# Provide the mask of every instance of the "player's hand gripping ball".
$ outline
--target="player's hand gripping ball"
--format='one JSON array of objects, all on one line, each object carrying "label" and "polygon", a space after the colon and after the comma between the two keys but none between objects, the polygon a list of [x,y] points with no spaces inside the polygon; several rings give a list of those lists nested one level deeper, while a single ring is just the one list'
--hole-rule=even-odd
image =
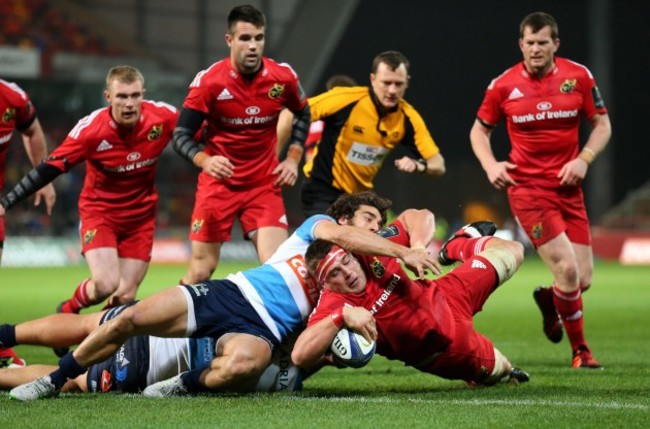
[{"label": "player's hand gripping ball", "polygon": [[368,342],[362,335],[342,327],[332,341],[331,348],[334,362],[341,365],[354,368],[360,368],[364,366],[370,361],[374,354],[376,349],[376,341]]}]

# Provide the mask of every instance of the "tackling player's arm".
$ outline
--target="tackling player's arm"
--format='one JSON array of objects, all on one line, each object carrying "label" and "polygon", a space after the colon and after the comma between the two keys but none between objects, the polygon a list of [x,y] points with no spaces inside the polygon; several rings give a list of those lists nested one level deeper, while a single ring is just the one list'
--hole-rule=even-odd
[{"label": "tackling player's arm", "polygon": [[402,260],[410,270],[417,274],[418,278],[424,278],[425,270],[428,269],[437,274],[440,274],[440,269],[436,260],[422,248],[410,248],[385,239],[376,234],[358,227],[343,225],[339,225],[333,222],[320,222],[315,226],[314,235],[317,238],[329,241],[353,253],[376,256],[377,255],[394,257]]}]

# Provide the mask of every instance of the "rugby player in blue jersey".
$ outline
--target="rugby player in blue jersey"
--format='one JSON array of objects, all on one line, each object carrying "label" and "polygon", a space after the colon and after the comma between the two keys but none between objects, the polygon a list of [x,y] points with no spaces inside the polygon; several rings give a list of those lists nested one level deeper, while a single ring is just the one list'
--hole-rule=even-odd
[{"label": "rugby player in blue jersey", "polygon": [[368,191],[340,197],[332,206],[327,215],[316,215],[309,218],[285,241],[264,265],[229,276],[225,279],[169,288],[153,295],[124,310],[119,316],[99,326],[72,352],[62,358],[57,369],[50,374],[10,390],[10,398],[26,401],[57,395],[67,380],[79,376],[91,365],[104,360],[114,354],[128,338],[139,335],[151,335],[163,337],[211,337],[217,341],[217,354],[208,368],[191,370],[149,387],[143,393],[148,396],[164,396],[205,391],[239,390],[256,382],[271,361],[273,351],[290,335],[302,329],[318,298],[318,287],[305,266],[304,253],[308,245],[318,238],[333,242],[356,253],[397,257],[420,278],[426,270],[440,274],[438,262],[425,250],[435,231],[434,215],[427,210],[407,210],[398,217],[409,230],[410,247],[393,243],[375,234],[386,222],[386,211],[392,203]]},{"label": "rugby player in blue jersey", "polygon": [[[61,392],[120,393],[138,393],[150,385],[189,370],[206,368],[215,356],[215,341],[211,338],[164,338],[146,335],[130,337],[117,352],[104,361],[91,365],[86,373],[67,381],[62,387]],[[0,325],[0,351],[16,356],[11,347],[18,345],[39,345],[49,347],[69,347],[79,343],[100,324],[115,317],[132,302],[126,305],[99,312],[79,314],[67,313],[54,314],[14,325]],[[300,390],[306,371],[300,370],[292,364],[290,357],[296,334],[285,341],[274,351],[271,362],[250,390],[267,392]],[[58,367],[51,365],[25,365],[24,360],[17,358],[17,363],[3,366],[0,361],[0,389],[10,389],[49,374]],[[6,349],[1,346],[12,346]]]}]

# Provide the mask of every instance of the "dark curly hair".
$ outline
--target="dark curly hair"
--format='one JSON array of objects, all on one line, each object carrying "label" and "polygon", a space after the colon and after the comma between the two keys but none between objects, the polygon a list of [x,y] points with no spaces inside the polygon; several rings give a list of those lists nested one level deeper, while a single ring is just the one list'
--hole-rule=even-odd
[{"label": "dark curly hair", "polygon": [[382,219],[382,225],[386,224],[387,216],[387,211],[392,207],[392,201],[388,199],[379,196],[373,191],[364,191],[351,194],[346,194],[339,196],[335,202],[327,209],[326,214],[337,220],[342,217],[348,219],[352,218],[361,205],[366,205],[374,207],[380,212]]}]

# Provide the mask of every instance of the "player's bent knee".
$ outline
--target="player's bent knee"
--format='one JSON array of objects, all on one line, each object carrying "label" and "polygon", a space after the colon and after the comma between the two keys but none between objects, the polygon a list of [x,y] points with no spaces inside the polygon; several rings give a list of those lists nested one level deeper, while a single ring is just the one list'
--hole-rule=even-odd
[{"label": "player's bent knee", "polygon": [[[511,278],[521,264],[521,262],[512,251],[497,247],[489,248],[480,253],[480,255],[489,261],[496,271],[499,279],[499,285]],[[523,249],[522,254],[523,256]]]},{"label": "player's bent knee", "polygon": [[216,261],[213,262],[205,260],[199,261],[193,261],[187,273],[185,281],[189,284],[193,284],[208,280],[209,280],[216,269],[217,265]]},{"label": "player's bent knee", "polygon": [[95,298],[97,301],[101,301],[105,299],[118,289],[119,281],[116,282],[103,280],[94,280],[95,291]]},{"label": "player's bent knee", "polygon": [[133,301],[134,300],[136,295],[135,290],[131,291],[130,289],[130,291],[116,295],[113,297],[115,298],[117,302],[116,304],[122,305]]},{"label": "player's bent knee", "polygon": [[248,356],[243,354],[239,354],[231,357],[228,361],[227,366],[227,373],[232,378],[247,378],[261,374],[266,366],[266,362],[262,362],[262,359]]}]

